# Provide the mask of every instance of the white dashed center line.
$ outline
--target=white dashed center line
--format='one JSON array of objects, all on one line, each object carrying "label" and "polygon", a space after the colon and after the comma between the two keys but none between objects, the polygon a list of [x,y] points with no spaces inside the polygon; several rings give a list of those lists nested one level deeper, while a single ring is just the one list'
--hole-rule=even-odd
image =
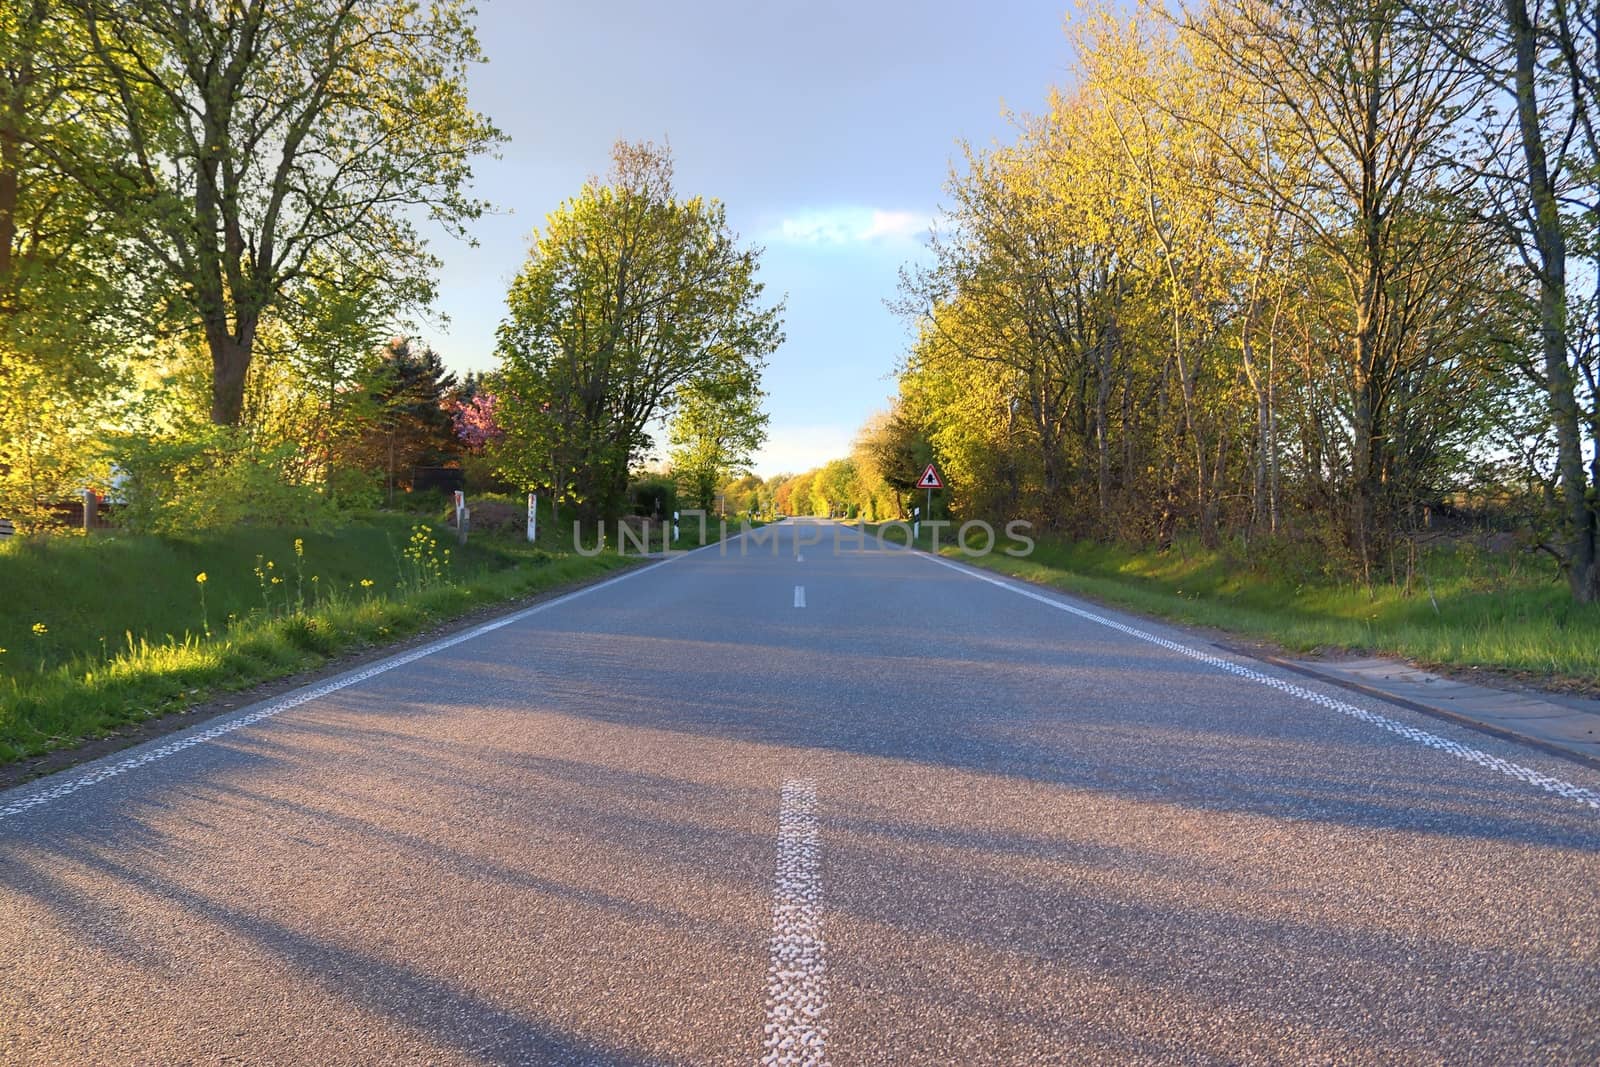
[{"label": "white dashed center line", "polygon": [[825,1012],[827,999],[825,949],[821,923],[823,906],[820,867],[819,823],[816,814],[816,782],[811,779],[786,780],[781,789],[766,1022],[762,1067],[827,1067]]},{"label": "white dashed center line", "polygon": [[803,585],[796,585],[794,592],[794,608],[802,608],[806,607],[805,592]]}]

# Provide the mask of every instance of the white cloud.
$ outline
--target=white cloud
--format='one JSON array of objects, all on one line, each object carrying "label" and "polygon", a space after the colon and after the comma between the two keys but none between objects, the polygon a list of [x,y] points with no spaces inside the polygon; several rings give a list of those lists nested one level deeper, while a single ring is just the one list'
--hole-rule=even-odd
[{"label": "white cloud", "polygon": [[850,207],[839,207],[809,211],[783,218],[779,225],[768,235],[768,239],[791,244],[836,246],[867,243],[899,243],[919,240],[927,231],[931,222],[930,217],[912,212]]},{"label": "white cloud", "polygon": [[869,227],[860,236],[860,240],[872,240],[878,238],[901,239],[912,239],[919,238],[928,231],[930,222],[928,218],[910,212],[873,210]]},{"label": "white cloud", "polygon": [[845,244],[853,238],[848,224],[839,217],[820,214],[812,214],[803,217],[783,219],[775,236],[784,241],[797,244]]}]

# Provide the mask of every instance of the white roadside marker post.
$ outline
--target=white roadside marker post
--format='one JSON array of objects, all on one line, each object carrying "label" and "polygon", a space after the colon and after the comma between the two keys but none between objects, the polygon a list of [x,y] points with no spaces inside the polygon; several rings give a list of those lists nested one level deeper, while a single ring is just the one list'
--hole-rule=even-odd
[{"label": "white roadside marker post", "polygon": [[533,493],[528,493],[528,511],[526,536],[530,543],[536,541],[537,533],[537,495]]}]

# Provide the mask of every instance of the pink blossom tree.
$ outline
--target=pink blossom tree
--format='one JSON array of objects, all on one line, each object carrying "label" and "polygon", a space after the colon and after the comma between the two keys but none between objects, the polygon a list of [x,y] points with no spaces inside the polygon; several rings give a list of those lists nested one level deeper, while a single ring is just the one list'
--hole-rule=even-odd
[{"label": "pink blossom tree", "polygon": [[472,451],[480,452],[488,445],[503,439],[505,432],[496,419],[497,397],[492,393],[480,391],[467,400],[454,402],[451,411],[454,432],[458,439]]}]

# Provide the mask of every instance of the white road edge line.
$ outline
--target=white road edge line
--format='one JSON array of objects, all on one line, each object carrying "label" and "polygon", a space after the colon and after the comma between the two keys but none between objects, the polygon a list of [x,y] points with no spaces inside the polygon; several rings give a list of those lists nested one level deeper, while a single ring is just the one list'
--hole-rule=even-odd
[{"label": "white road edge line", "polygon": [[1205,664],[1347,716],[1426,747],[1432,748],[1600,811],[1600,792],[1560,779],[1447,738],[1425,731],[1232,661],[1143,631],[1051,597],[928,554],[919,553],[930,561],[989,584],[1201,662]]},{"label": "white road edge line", "polygon": [[820,835],[816,807],[817,792],[815,779],[793,779],[784,781],[780,797],[767,1007],[762,1067],[827,1067],[825,1011],[827,1006],[825,943],[822,930],[823,897],[820,873]]},{"label": "white road edge line", "polygon": [[796,585],[794,591],[794,608],[804,608],[806,605],[804,585]]},{"label": "white road edge line", "polygon": [[0,822],[70,796],[79,791],[190,749],[389,671],[505,627],[542,612],[654,570],[717,544],[713,543],[585,587],[390,658],[312,688],[302,690],[120,761],[107,761],[88,772],[25,795],[0,807]]}]

